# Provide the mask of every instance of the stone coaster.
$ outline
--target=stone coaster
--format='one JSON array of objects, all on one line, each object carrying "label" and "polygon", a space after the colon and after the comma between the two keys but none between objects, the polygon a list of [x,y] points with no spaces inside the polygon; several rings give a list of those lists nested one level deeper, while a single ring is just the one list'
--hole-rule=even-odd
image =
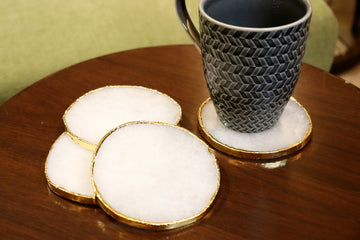
[{"label": "stone coaster", "polygon": [[86,204],[96,204],[95,194],[92,188],[91,175],[91,165],[94,152],[81,146],[72,140],[68,133],[63,132],[53,144],[49,152],[45,165],[45,174],[50,189],[57,194],[73,201]]},{"label": "stone coaster", "polygon": [[198,119],[202,136],[215,148],[220,151],[239,158],[256,159],[272,159],[287,155],[297,151],[303,148],[308,143],[311,138],[312,128],[312,123],[309,115],[303,106],[293,98],[291,98],[277,124],[270,129],[259,133],[243,133],[235,131],[225,127],[218,118],[212,101],[209,97],[201,106],[198,113]]},{"label": "stone coaster", "polygon": [[108,134],[100,143],[93,161],[93,184],[98,202],[105,212],[114,218],[129,225],[150,230],[163,230],[177,228],[197,221],[205,215],[216,195],[220,185],[220,173],[214,153],[207,144],[186,129],[162,123],[134,122],[122,125]]},{"label": "stone coaster", "polygon": [[114,128],[122,124],[133,121],[147,121],[162,122],[177,125],[181,119],[182,112],[179,104],[173,99],[167,95],[156,90],[138,86],[114,85],[116,86],[107,86],[90,91],[80,97],[72,104],[68,107],[63,116],[63,120],[67,131],[74,141],[87,148],[94,151],[102,137],[108,132]]}]

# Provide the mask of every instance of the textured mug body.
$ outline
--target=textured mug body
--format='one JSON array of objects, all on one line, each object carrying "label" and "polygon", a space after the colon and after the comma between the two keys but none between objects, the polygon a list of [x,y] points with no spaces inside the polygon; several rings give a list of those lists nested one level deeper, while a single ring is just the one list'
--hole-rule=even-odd
[{"label": "textured mug body", "polygon": [[198,46],[201,51],[204,72],[207,86],[218,116],[224,125],[236,131],[252,133],[264,131],[276,124],[292,94],[297,82],[305,49],[305,44],[308,33],[311,15],[311,7],[308,1],[303,1],[306,8],[305,14],[298,20],[281,26],[261,28],[233,26],[214,19],[205,12],[204,5],[208,1],[202,1],[199,8],[200,34],[198,42]]}]

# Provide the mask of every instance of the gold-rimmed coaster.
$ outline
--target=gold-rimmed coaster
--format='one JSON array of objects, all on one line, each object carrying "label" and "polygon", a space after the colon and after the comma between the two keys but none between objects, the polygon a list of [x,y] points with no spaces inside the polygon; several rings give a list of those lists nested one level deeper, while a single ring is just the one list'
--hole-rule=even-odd
[{"label": "gold-rimmed coaster", "polygon": [[53,144],[50,150],[45,163],[45,175],[49,187],[54,193],[76,202],[87,204],[96,204],[95,194],[92,187],[91,178],[91,164],[94,152],[83,147],[73,141],[67,132],[65,132],[59,136]]},{"label": "gold-rimmed coaster", "polygon": [[182,114],[181,106],[173,99],[169,96],[156,90],[140,86],[116,85],[98,88],[88,92],[77,99],[68,107],[63,116],[63,120],[66,130],[74,141],[86,148],[95,151],[97,145],[103,136],[112,129],[121,124],[133,121],[150,121],[163,122],[176,125],[180,122]]},{"label": "gold-rimmed coaster", "polygon": [[283,113],[276,125],[270,129],[259,133],[240,133],[225,127],[221,122],[216,113],[212,100],[209,98],[203,102],[198,111],[198,120],[201,135],[215,148],[220,151],[239,158],[256,159],[271,159],[283,156],[288,155],[301,149],[310,141],[312,132],[312,123],[309,115],[304,107],[292,97],[285,108]]},{"label": "gold-rimmed coaster", "polygon": [[120,126],[108,133],[101,141],[95,154],[93,162],[93,186],[99,204],[105,212],[114,218],[129,225],[150,230],[166,230],[181,227],[200,220],[208,211],[215,198],[220,185],[220,171],[214,153],[206,143],[184,128],[163,123],[147,122],[131,122]]}]

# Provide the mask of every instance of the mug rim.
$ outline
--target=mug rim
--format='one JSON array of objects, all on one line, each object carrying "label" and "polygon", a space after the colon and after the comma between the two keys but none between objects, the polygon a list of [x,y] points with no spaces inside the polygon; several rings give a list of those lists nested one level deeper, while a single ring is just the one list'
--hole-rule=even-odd
[{"label": "mug rim", "polygon": [[221,26],[227,28],[240,31],[259,32],[265,32],[276,31],[286,29],[297,25],[309,19],[312,13],[312,8],[310,3],[309,0],[301,0],[301,2],[305,4],[306,9],[306,13],[299,19],[293,22],[283,25],[279,26],[269,27],[262,28],[262,27],[258,28],[254,27],[243,27],[225,23],[217,20],[211,17],[205,12],[204,7],[205,3],[209,0],[201,0],[200,4],[199,5],[199,9],[200,13],[210,21],[211,21],[216,24]]}]

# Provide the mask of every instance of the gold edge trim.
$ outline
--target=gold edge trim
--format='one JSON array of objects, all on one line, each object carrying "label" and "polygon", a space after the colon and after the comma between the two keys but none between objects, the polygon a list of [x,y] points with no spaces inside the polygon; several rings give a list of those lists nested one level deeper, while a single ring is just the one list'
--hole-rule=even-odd
[{"label": "gold edge trim", "polygon": [[209,102],[211,98],[206,99],[201,105],[198,111],[198,123],[201,135],[213,146],[218,150],[233,156],[241,158],[254,159],[271,159],[281,157],[295,152],[301,149],[310,141],[312,134],[312,122],[310,116],[305,108],[293,97],[289,98],[300,106],[304,111],[307,117],[309,122],[309,126],[304,136],[300,141],[293,144],[287,147],[271,151],[251,151],[247,150],[239,149],[232,147],[220,142],[207,131],[203,125],[202,116],[201,117],[202,110],[205,104]]},{"label": "gold edge trim", "polygon": [[[77,193],[70,191],[59,185],[52,182],[49,177],[47,171],[48,173],[48,168],[47,166],[49,153],[45,161],[45,167],[44,169],[45,177],[47,181],[49,189],[58,195],[59,195],[65,198],[79,203],[86,204],[94,205],[97,204],[96,199],[95,192],[93,196],[89,196]],[[64,132],[53,142],[53,143],[49,151],[50,152],[53,148],[58,139],[64,135],[68,133]]]},{"label": "gold edge trim", "polygon": [[94,144],[87,141],[83,139],[77,135],[71,132],[66,121],[66,116],[67,114],[73,106],[74,105],[83,98],[95,92],[100,91],[104,89],[111,88],[138,88],[148,90],[155,92],[160,95],[162,95],[170,99],[178,107],[179,111],[179,117],[174,124],[174,125],[178,125],[180,122],[182,118],[182,109],[179,103],[174,99],[167,94],[154,89],[141,86],[133,85],[107,85],[102,87],[91,90],[87,92],[79,97],[73,102],[70,105],[65,111],[63,115],[62,114],[62,119],[66,130],[74,140],[75,141],[82,146],[90,150],[95,150],[97,144]]},{"label": "gold edge trim", "polygon": [[51,191],[58,195],[63,197],[67,199],[78,203],[92,205],[96,205],[97,203],[95,194],[94,196],[88,196],[76,193],[71,192],[58,185],[51,183],[53,182],[48,182],[48,186]]},{"label": "gold edge trim", "polygon": [[94,151],[96,150],[97,146],[98,145],[89,142],[85,140],[80,138],[76,135],[75,135],[69,131],[69,130],[66,125],[65,128],[66,128],[66,132],[71,139],[76,143],[81,146],[89,150]]},{"label": "gold edge trim", "polygon": [[[91,171],[91,180],[93,189],[95,193],[95,197],[99,206],[109,215],[115,219],[119,221],[129,225],[135,227],[148,230],[168,230],[182,227],[188,225],[197,221],[201,219],[208,212],[212,205],[215,199],[220,187],[220,170],[217,159],[216,159],[214,150],[213,150],[200,138],[188,130],[182,127],[173,125],[166,123],[161,122],[143,121],[134,121],[122,124],[108,132],[101,140],[93,156]],[[191,135],[195,137],[205,145],[212,156],[215,162],[218,174],[217,184],[217,188],[206,207],[202,211],[195,215],[184,219],[168,222],[152,222],[146,221],[139,219],[134,218],[121,213],[112,208],[103,198],[98,189],[93,176],[95,161],[96,156],[102,144],[105,140],[110,134],[118,129],[126,126],[132,124],[155,124],[164,125],[184,130]]]}]

